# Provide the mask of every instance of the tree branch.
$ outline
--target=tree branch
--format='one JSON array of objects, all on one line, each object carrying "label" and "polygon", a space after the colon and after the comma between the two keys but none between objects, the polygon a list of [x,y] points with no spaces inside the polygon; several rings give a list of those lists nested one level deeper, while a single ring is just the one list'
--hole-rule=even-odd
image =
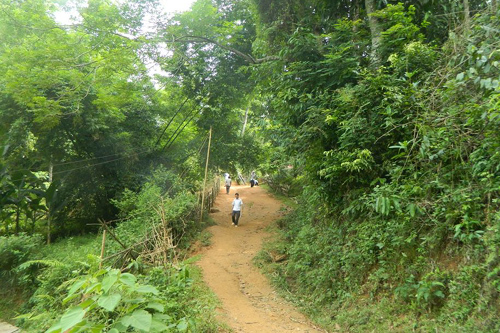
[{"label": "tree branch", "polygon": [[221,48],[229,51],[233,53],[242,58],[248,62],[252,64],[257,64],[269,61],[280,60],[280,58],[276,56],[268,56],[263,58],[257,59],[248,54],[246,54],[232,47],[220,43],[215,40],[206,37],[196,36],[192,36],[188,35],[184,36],[178,38],[174,37],[173,42],[181,42],[190,43],[188,42],[194,43],[203,42],[213,44]]}]

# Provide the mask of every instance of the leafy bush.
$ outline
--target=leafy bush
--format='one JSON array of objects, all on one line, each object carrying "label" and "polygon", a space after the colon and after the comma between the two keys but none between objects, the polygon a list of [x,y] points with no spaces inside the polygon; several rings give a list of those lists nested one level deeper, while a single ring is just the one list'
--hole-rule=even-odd
[{"label": "leafy bush", "polygon": [[5,276],[12,272],[12,270],[24,262],[30,259],[34,252],[39,248],[43,241],[42,236],[40,235],[30,235],[23,233],[19,233],[21,234],[3,237],[5,236],[0,237],[0,276]]},{"label": "leafy bush", "polygon": [[[500,147],[499,84],[498,17],[488,14],[478,15],[466,35],[451,34],[449,42],[441,48],[424,41],[418,27],[413,21],[415,7],[388,6],[376,14],[382,29],[379,53],[382,61],[376,66],[364,66],[360,58],[355,82],[339,82],[337,77],[331,77],[330,89],[310,82],[324,82],[326,73],[318,71],[313,61],[287,65],[286,78],[269,88],[275,96],[275,119],[285,127],[280,138],[284,143],[282,161],[294,160],[303,167],[298,208],[279,224],[286,246],[287,261],[274,265],[281,276],[277,279],[284,289],[295,292],[298,298],[309,301],[328,315],[335,314],[347,302],[362,304],[368,298],[377,308],[381,299],[390,299],[400,307],[398,314],[415,323],[402,329],[431,330],[438,325],[449,325],[457,330],[478,326],[478,331],[493,331],[497,328],[500,287],[499,195],[500,191]],[[324,58],[336,55],[337,49],[328,45],[335,34],[330,33],[324,43]],[[349,329],[362,331],[367,323],[359,322]],[[286,183],[292,183],[299,177],[295,174]]]},{"label": "leafy bush", "polygon": [[419,310],[427,310],[442,305],[445,297],[445,293],[447,293],[447,280],[450,278],[438,270],[427,274],[421,279],[418,282],[412,274],[406,281],[406,282],[395,289],[395,293],[406,301],[409,302]]},{"label": "leafy bush", "polygon": [[143,332],[185,331],[190,327],[186,318],[177,319],[167,314],[165,300],[160,297],[160,292],[156,287],[138,282],[137,277],[129,273],[123,273],[116,269],[100,269],[95,272],[72,280],[66,297],[63,301],[67,309],[57,323],[46,331],[51,332],[127,332],[133,329]]}]

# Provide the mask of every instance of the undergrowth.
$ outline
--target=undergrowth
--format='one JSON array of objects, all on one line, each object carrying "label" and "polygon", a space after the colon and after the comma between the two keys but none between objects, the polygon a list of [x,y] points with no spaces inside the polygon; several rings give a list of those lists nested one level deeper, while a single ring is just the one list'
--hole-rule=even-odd
[{"label": "undergrowth", "polygon": [[[398,331],[497,332],[500,328],[499,301],[500,293],[500,207],[499,100],[500,54],[498,50],[499,18],[489,11],[476,15],[470,28],[451,32],[447,42],[441,47],[427,43],[419,32],[421,28],[412,19],[415,7],[399,5],[388,6],[376,14],[383,23],[381,63],[377,66],[361,66],[354,49],[342,47],[337,41],[351,40],[358,29],[346,21],[338,21],[317,53],[325,69],[320,71],[298,51],[314,35],[298,29],[294,33],[294,47],[283,51],[295,56],[285,77],[278,77],[269,90],[282,98],[273,99],[276,117],[290,135],[279,138],[290,146],[280,148],[285,151],[279,171],[269,177],[274,188],[296,196],[298,203],[294,210],[278,223],[280,237],[260,257],[276,284],[325,327],[331,330],[356,332],[393,330]],[[354,81],[344,81],[329,71],[344,65],[357,74]],[[308,84],[325,79],[325,87]],[[299,194],[289,189],[296,189],[298,184],[303,184]]]},{"label": "undergrowth", "polygon": [[[126,191],[121,202],[114,202],[122,211],[122,222],[110,229],[113,237],[109,233],[105,244],[104,261],[100,260],[102,234],[65,238],[48,246],[42,245],[36,236],[15,236],[0,239],[0,249],[2,253],[2,276],[8,283],[1,286],[0,291],[3,296],[0,309],[10,309],[2,312],[0,318],[14,323],[27,332],[127,332],[131,331],[152,332],[222,331],[227,329],[217,322],[213,312],[218,304],[213,294],[203,285],[200,270],[181,258],[186,258],[189,244],[197,238],[204,244],[210,243],[210,235],[206,232],[200,233],[211,221],[200,224],[195,202],[195,196],[187,192],[180,191],[171,197],[162,193],[160,186],[151,181],[138,193]],[[158,232],[162,232],[157,244],[154,238]],[[19,295],[11,290],[23,290]],[[129,248],[125,252],[123,246]]]}]

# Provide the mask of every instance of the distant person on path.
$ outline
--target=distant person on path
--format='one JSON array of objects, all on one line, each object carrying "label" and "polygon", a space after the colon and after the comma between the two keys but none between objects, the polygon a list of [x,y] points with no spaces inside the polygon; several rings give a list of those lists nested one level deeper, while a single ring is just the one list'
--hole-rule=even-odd
[{"label": "distant person on path", "polygon": [[253,187],[257,185],[258,185],[258,180],[257,182],[256,177],[257,179],[255,171],[252,171],[251,174],[250,186]]},{"label": "distant person on path", "polygon": [[226,193],[227,194],[229,194],[229,192],[231,185],[231,178],[232,177],[228,176],[225,181]]},{"label": "distant person on path", "polygon": [[238,222],[241,215],[241,212],[243,204],[242,200],[239,197],[239,193],[235,193],[235,198],[232,203],[232,225],[235,225],[233,226],[238,227]]}]

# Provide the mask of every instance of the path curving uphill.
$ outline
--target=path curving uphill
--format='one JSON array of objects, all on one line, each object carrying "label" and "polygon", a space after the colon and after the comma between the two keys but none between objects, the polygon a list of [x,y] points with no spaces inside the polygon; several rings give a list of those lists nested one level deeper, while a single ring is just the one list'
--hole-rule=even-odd
[{"label": "path curving uphill", "polygon": [[[210,214],[217,224],[207,229],[213,234],[212,245],[202,252],[202,258],[197,265],[202,268],[205,282],[218,297],[221,301],[222,307],[219,311],[219,318],[226,323],[236,332],[250,333],[255,332],[323,332],[308,322],[307,318],[279,296],[271,287],[266,277],[262,275],[252,263],[252,259],[260,251],[263,241],[268,235],[265,230],[266,226],[280,217],[279,211],[281,203],[260,187],[238,186],[232,186],[229,196],[222,188],[216,201],[215,208],[220,211]],[[238,228],[231,225],[231,203],[237,191],[245,204]]]}]

